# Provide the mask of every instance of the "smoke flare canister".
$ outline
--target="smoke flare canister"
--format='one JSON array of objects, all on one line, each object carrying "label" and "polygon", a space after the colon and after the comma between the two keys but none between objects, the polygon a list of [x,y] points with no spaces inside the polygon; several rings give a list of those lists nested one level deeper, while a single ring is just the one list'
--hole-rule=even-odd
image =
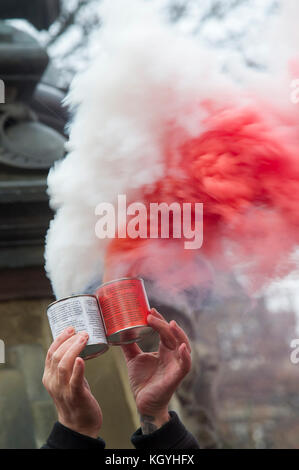
[{"label": "smoke flare canister", "polygon": [[150,308],[144,286],[143,280],[139,278],[123,278],[105,283],[98,288],[96,292],[107,334],[108,342],[115,345],[132,343],[140,340],[146,335],[153,332],[152,328],[147,325],[147,315],[149,314]]},{"label": "smoke flare canister", "polygon": [[102,319],[100,310],[96,296],[82,294],[84,295],[77,295],[61,299],[54,302],[49,305],[47,311],[47,315],[54,340],[66,327],[73,326],[76,332],[86,331],[89,335],[89,339],[87,344],[79,356],[85,359],[89,359],[100,355],[108,350],[108,346],[105,329]]}]

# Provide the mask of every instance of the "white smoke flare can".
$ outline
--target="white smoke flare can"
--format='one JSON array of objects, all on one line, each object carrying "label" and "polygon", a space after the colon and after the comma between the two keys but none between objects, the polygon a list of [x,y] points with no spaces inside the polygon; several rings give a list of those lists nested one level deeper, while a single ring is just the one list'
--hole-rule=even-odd
[{"label": "white smoke flare can", "polygon": [[100,355],[108,350],[105,327],[103,323],[101,313],[96,296],[83,294],[69,297],[58,300],[50,304],[47,309],[47,315],[54,340],[65,328],[73,326],[76,333],[86,331],[89,335],[89,341],[80,355],[83,359],[89,359]]}]

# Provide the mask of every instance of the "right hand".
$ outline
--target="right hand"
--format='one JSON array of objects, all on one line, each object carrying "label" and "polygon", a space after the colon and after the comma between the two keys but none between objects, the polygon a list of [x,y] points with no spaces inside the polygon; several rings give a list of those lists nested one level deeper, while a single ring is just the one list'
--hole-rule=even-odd
[{"label": "right hand", "polygon": [[151,313],[147,317],[148,325],[158,332],[160,336],[160,342],[158,352],[144,353],[136,343],[121,346],[127,363],[130,384],[135,398],[137,409],[141,417],[142,431],[145,433],[151,432],[160,427],[169,420],[168,407],[169,402],[173,394],[183,379],[189,371],[191,367],[191,347],[188,338],[182,329],[172,320],[169,325],[162,315],[158,313],[155,309],[151,309]]},{"label": "right hand", "polygon": [[47,353],[43,378],[43,384],[53,400],[57,410],[59,422],[65,426],[79,433],[89,436],[93,438],[97,438],[102,424],[102,412],[100,406],[91,392],[87,381],[84,375],[85,365],[84,360],[78,356],[84,348],[88,340],[88,335],[85,331],[75,334],[74,328],[68,328],[61,333],[55,340],[50,347]]}]

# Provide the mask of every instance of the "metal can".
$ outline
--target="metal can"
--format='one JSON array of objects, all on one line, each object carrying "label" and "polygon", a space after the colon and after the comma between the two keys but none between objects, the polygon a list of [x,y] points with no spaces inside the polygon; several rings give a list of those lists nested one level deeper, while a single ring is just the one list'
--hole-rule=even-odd
[{"label": "metal can", "polygon": [[152,328],[147,325],[147,315],[149,314],[150,308],[144,286],[143,280],[139,278],[122,278],[102,284],[96,291],[96,294],[102,314],[103,320],[105,325],[108,343],[115,345],[126,344],[140,341],[146,335],[153,333]]},{"label": "metal can", "polygon": [[97,299],[94,295],[88,295],[83,294],[69,297],[58,300],[50,304],[47,309],[47,315],[54,340],[66,327],[73,326],[76,332],[85,331],[89,334],[89,339],[87,344],[79,356],[85,359],[89,359],[100,355],[108,350],[108,345],[106,335],[105,327],[103,323],[100,310]]}]

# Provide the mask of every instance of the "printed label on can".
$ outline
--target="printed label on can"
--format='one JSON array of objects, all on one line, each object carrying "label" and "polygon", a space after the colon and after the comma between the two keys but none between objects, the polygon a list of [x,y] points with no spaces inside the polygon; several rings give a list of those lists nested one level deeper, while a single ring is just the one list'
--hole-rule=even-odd
[{"label": "printed label on can", "polygon": [[76,332],[87,331],[89,335],[89,340],[87,344],[107,343],[107,341],[104,327],[96,298],[91,296],[78,296],[62,300],[55,303],[49,307],[47,313],[52,333],[54,339],[66,328],[69,326],[73,326]]},{"label": "printed label on can", "polygon": [[149,306],[145,290],[143,285],[143,281],[139,279],[126,279],[108,283],[100,287],[97,291],[98,298],[105,324],[108,337],[121,330],[137,326],[147,325],[147,316],[149,312]]}]

